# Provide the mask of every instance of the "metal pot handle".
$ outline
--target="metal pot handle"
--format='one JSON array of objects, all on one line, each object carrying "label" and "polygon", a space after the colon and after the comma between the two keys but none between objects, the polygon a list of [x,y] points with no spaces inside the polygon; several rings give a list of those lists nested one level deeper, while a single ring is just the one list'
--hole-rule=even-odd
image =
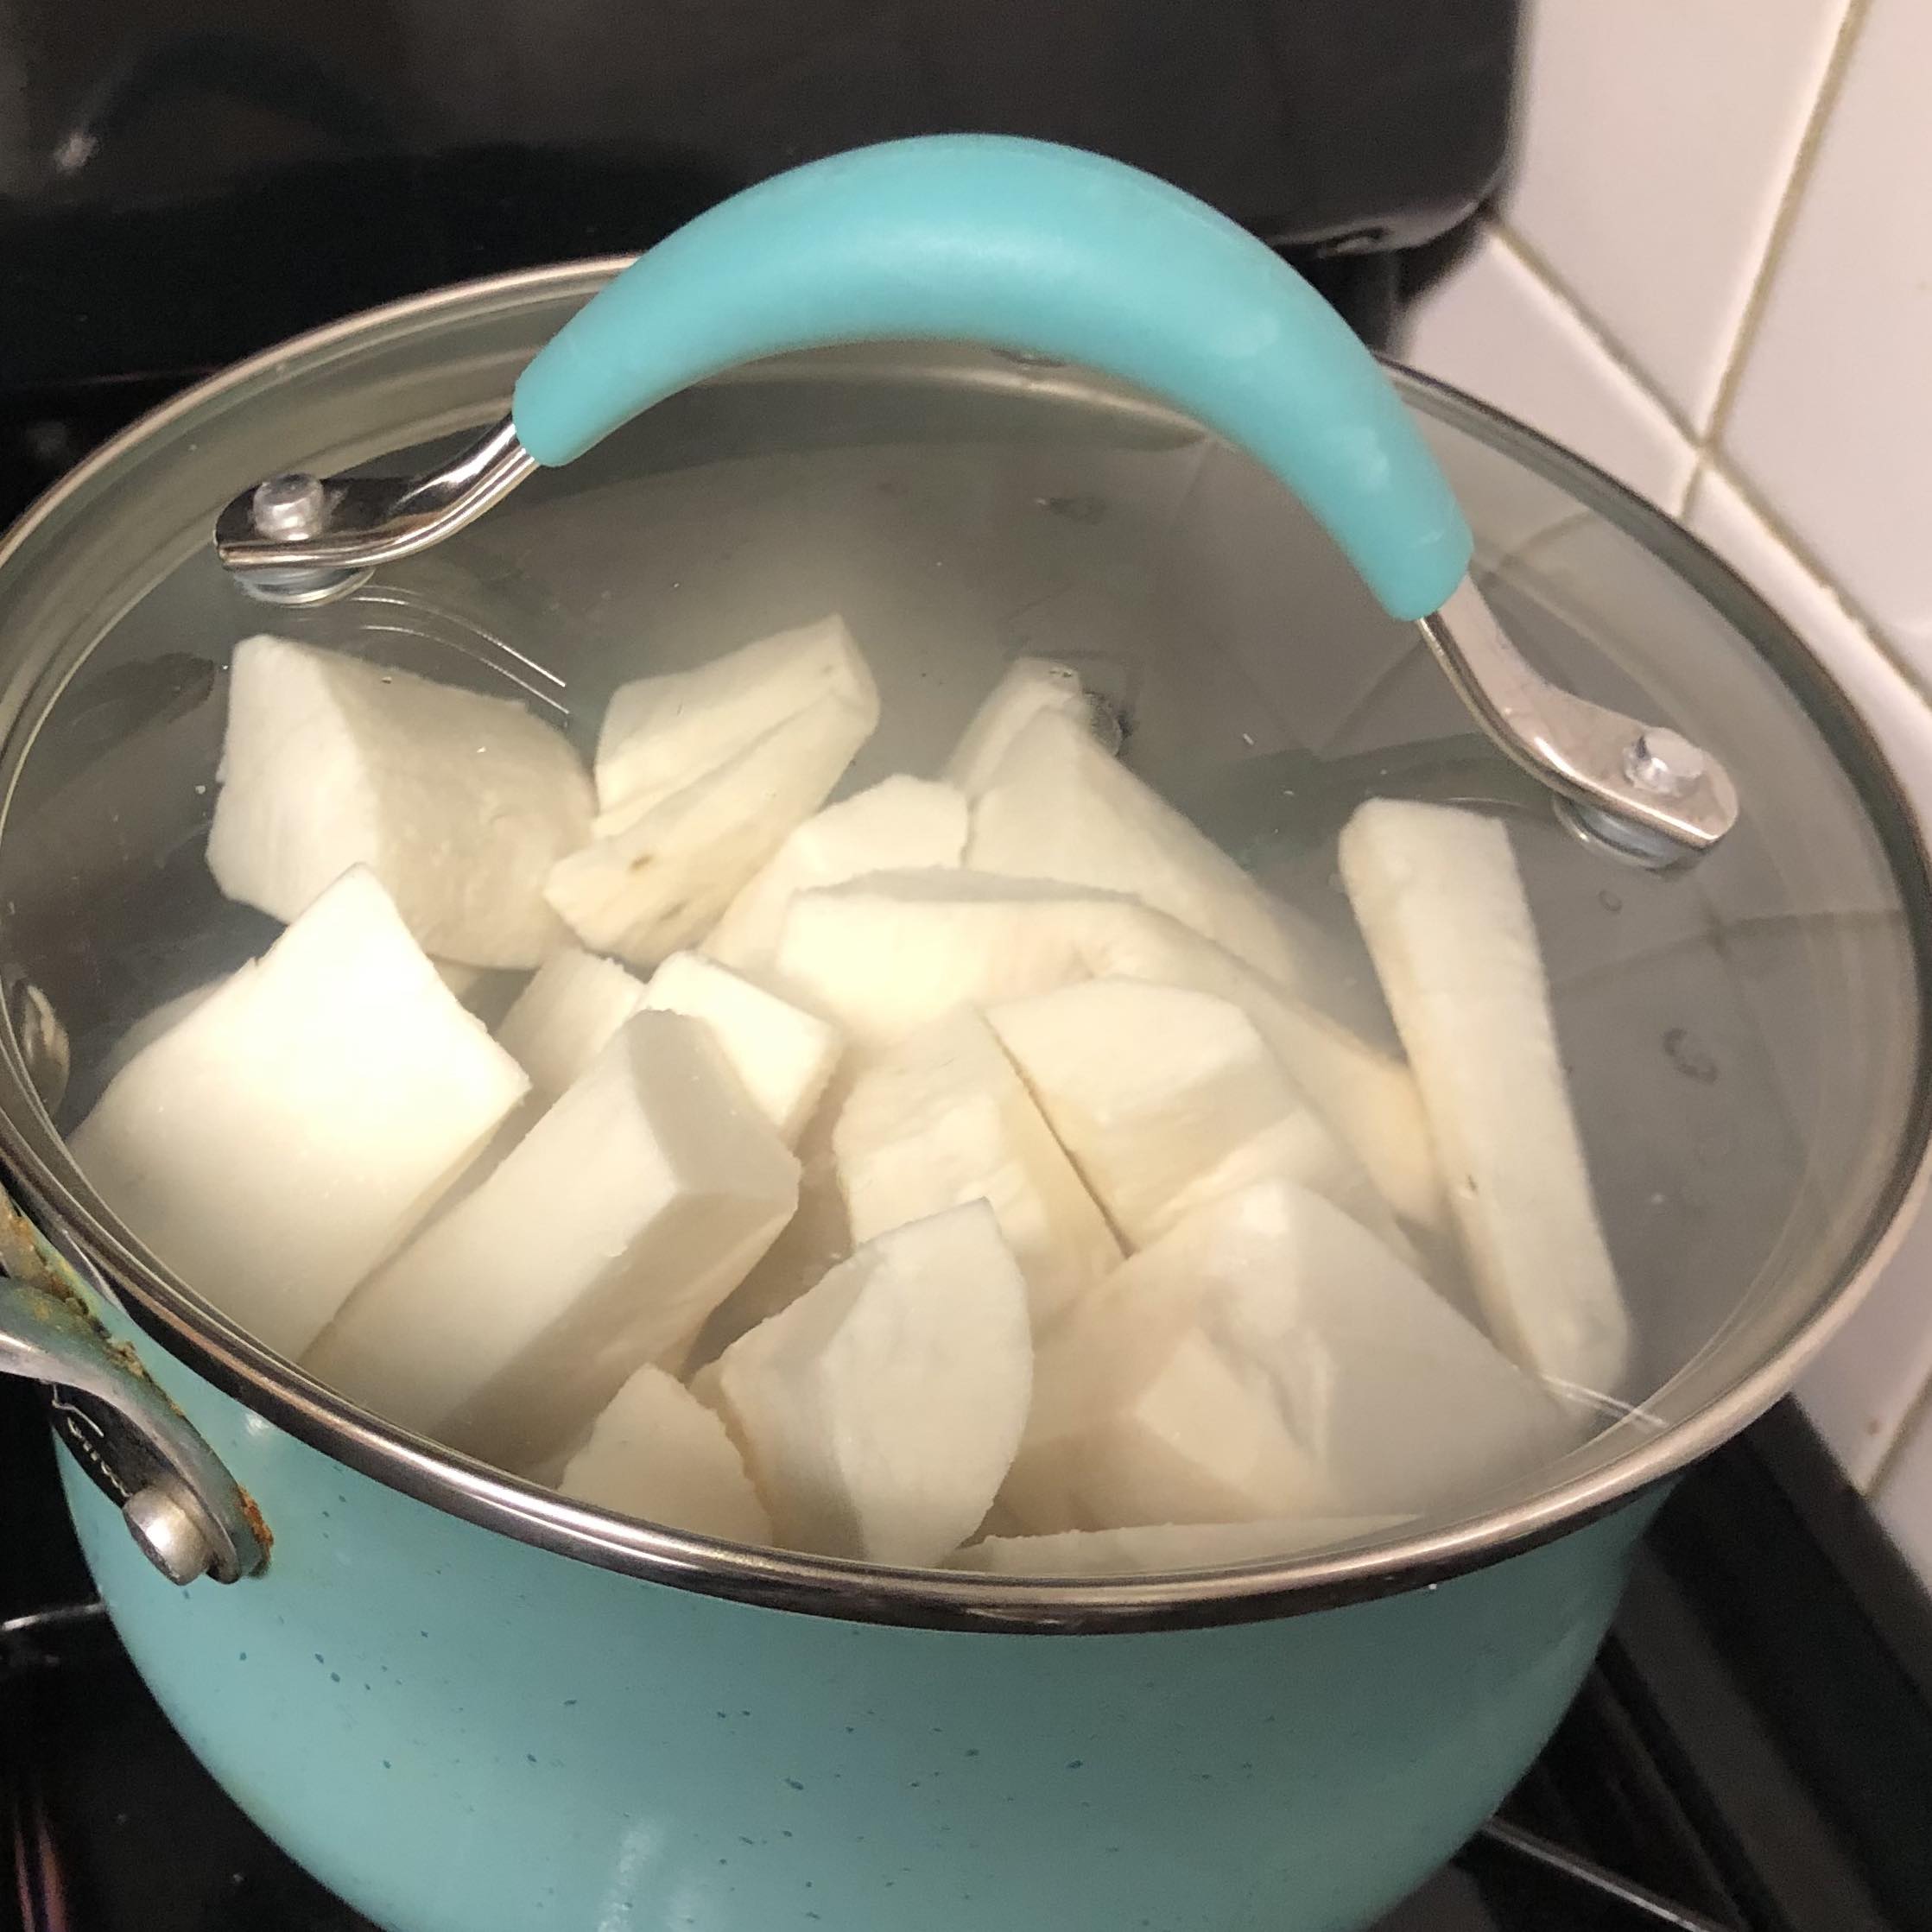
[{"label": "metal pot handle", "polygon": [[110,1340],[73,1300],[55,1291],[0,1276],[0,1372],[48,1384],[56,1425],[97,1486],[120,1507],[131,1535],[155,1567],[172,1581],[184,1586],[206,1574],[231,1583],[259,1571],[267,1561],[269,1538],[251,1503],[202,1436],[150,1378],[131,1352]]},{"label": "metal pot handle", "polygon": [[1261,242],[1189,195],[1137,169],[1076,149],[994,136],[943,136],[891,143],[821,161],[768,181],[710,209],[630,266],[574,316],[522,372],[508,420],[443,472],[417,479],[272,478],[231,504],[216,526],[221,561],[269,601],[316,602],[350,588],[372,566],[432,544],[485,511],[536,466],[564,465],[656,402],[728,366],[789,351],[860,340],[965,339],[1098,369],[1162,396],[1247,450],[1308,505],[1392,617],[1417,622],[1486,732],[1554,791],[1648,839],[1662,857],[1705,851],[1735,821],[1736,794],[1719,765],[1679,737],[1553,688],[1508,643],[1468,574],[1472,535],[1435,459],[1375,361],[1304,280]]}]

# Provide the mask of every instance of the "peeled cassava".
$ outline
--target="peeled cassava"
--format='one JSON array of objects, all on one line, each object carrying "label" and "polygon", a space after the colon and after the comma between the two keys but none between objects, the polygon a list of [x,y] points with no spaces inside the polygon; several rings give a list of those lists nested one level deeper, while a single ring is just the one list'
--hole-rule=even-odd
[{"label": "peeled cassava", "polygon": [[1092,708],[1077,672],[1066,664],[1024,657],[1011,663],[972,718],[948,758],[942,776],[968,797],[977,797],[992,778],[1015,738],[1039,713],[1049,712],[1067,717],[1085,729],[1091,728]]},{"label": "peeled cassava", "polygon": [[792,1305],[737,1340],[719,1359],[715,1385],[725,1413],[785,1541],[821,1552],[903,1565],[934,1565],[970,1536],[992,1502],[1022,1434],[1031,1387],[1032,1349],[1025,1284],[990,1208],[978,1201],[896,1228],[865,1244]]},{"label": "peeled cassava", "polygon": [[876,724],[878,700],[871,674],[842,619],[833,616],[740,646],[689,670],[654,675],[624,684],[612,694],[602,721],[594,763],[598,807],[602,813],[668,796],[727,762],[768,733],[827,698]]},{"label": "peeled cassava", "polygon": [[770,972],[802,1004],[836,1021],[854,1042],[884,1045],[964,1004],[985,1006],[1105,975],[1215,993],[1245,1012],[1300,1091],[1366,1169],[1380,1194],[1407,1222],[1432,1229],[1447,1219],[1434,1152],[1409,1066],[1281,990],[1212,941],[1124,893],[976,872],[928,870],[871,875],[798,895],[790,905]]},{"label": "peeled cassava", "polygon": [[1219,944],[1264,976],[1285,988],[1299,990],[1307,976],[1298,954],[1296,928],[1302,918],[1263,890],[1249,874],[1096,740],[1085,720],[1059,709],[1037,712],[1013,737],[975,798],[966,864],[975,871],[1040,877],[1128,893]]},{"label": "peeled cassava", "polygon": [[645,1007],[684,1014],[705,1024],[753,1100],[788,1145],[795,1144],[826,1088],[839,1056],[839,1039],[835,1028],[702,954],[685,951],[662,960],[644,991]]},{"label": "peeled cassava", "polygon": [[1558,1047],[1539,947],[1506,828],[1498,820],[1459,808],[1381,799],[1360,807],[1341,833],[1342,874],[1416,1074],[1471,1275],[1492,1329],[1515,1359],[1561,1384],[1588,1392],[1615,1393],[1630,1365],[1631,1324],[1602,1232]]},{"label": "peeled cassava", "polygon": [[1027,1282],[1035,1327],[1044,1328],[1080,1291],[1118,1264],[1122,1251],[1105,1219],[985,1020],[964,1007],[912,1035],[871,1061],[855,1077],[833,1127],[833,1148],[852,1240],[862,1242],[896,1226],[974,1200],[986,1200]]},{"label": "peeled cassava", "polygon": [[305,1359],[314,1373],[394,1421],[509,1468],[530,1468],[561,1448],[631,1374],[688,1335],[741,1280],[776,1235],[795,1205],[798,1167],[700,1023],[670,1012],[635,1014],[478,1188],[423,1231],[360,1289]]},{"label": "peeled cassava", "polygon": [[530,1076],[534,1100],[548,1106],[570,1086],[645,999],[645,985],[618,964],[567,946],[551,954],[527,983],[496,1029],[498,1040]]},{"label": "peeled cassava", "polygon": [[817,813],[791,831],[767,864],[742,888],[704,941],[703,951],[727,965],[753,971],[770,961],[791,900],[801,890],[838,883],[863,874],[898,869],[958,866],[969,830],[965,796],[952,786],[901,776],[893,776]]},{"label": "peeled cassava", "polygon": [[1057,1136],[1115,1226],[1131,1246],[1145,1246],[1198,1205],[1271,1175],[1302,1182],[1384,1232],[1390,1218],[1364,1172],[1300,1094],[1251,1019],[1229,1000],[1193,990],[1109,976],[989,1007],[988,1020]]},{"label": "peeled cassava", "polygon": [[289,922],[353,865],[365,865],[385,887],[419,944],[442,960],[488,967],[534,967],[563,934],[543,893],[552,866],[590,836],[592,788],[575,752],[558,732],[516,704],[269,636],[250,637],[235,648],[219,793],[208,839],[207,862],[224,893]]},{"label": "peeled cassava", "polygon": [[743,1460],[718,1416],[664,1371],[647,1365],[628,1379],[598,1417],[586,1442],[568,1459],[556,1487],[566,1496],[641,1519],[744,1543],[768,1543],[773,1536],[770,1518],[744,1471]]},{"label": "peeled cassava", "polygon": [[1082,1300],[1041,1347],[1032,1415],[1001,1499],[1022,1527],[1035,1533],[1168,1522],[1230,1522],[1290,1515],[1372,1516],[1479,1502],[1486,1490],[1568,1441],[1567,1422],[1549,1397],[1411,1270],[1333,1204],[1294,1184],[1270,1181],[1198,1209]]},{"label": "peeled cassava", "polygon": [[373,874],[358,867],[323,893],[259,960],[240,967],[130,1059],[69,1140],[84,1175],[113,1211],[190,1285],[269,1346],[295,1356],[306,1348],[367,1272],[411,1232],[523,1098],[529,1084],[518,1067],[447,989]]}]

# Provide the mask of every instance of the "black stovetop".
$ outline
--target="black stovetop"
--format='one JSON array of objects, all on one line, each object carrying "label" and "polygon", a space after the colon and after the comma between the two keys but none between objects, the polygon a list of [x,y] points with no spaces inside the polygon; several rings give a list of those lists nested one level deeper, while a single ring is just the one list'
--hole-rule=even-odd
[{"label": "black stovetop", "polygon": [[[1384,1921],[1380,1932],[1909,1932],[1932,1928],[1932,1612],[1911,1576],[1789,1404],[1688,1477],[1647,1540],[1625,1606],[1574,1710],[1500,1815],[1446,1869]],[[142,1687],[94,1599],[54,1487],[51,1448],[36,1403],[22,1385],[0,1384],[0,1811],[5,1812],[16,1883],[0,1889],[0,1925],[12,1903],[23,1932],[364,1932],[364,1922],[282,1857],[200,1769]]]}]

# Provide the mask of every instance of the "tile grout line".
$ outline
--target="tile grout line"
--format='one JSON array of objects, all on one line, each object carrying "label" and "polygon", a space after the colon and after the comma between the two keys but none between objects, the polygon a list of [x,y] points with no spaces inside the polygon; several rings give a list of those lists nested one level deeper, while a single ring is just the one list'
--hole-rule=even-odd
[{"label": "tile grout line", "polygon": [[1706,480],[1713,472],[1713,466],[1709,450],[1701,447],[1694,449],[1692,468],[1685,487],[1683,504],[1677,516],[1688,529],[1691,529],[1697,502]]},{"label": "tile grout line", "polygon": [[1659,409],[1669,423],[1690,445],[1696,458],[1676,514],[1683,515],[1727,414],[1750,343],[1755,336],[1773,274],[1783,250],[1801,196],[1813,168],[1826,123],[1840,92],[1852,48],[1868,16],[1873,0],[1847,0],[1796,149],[1738,325],[1732,333],[1707,424],[1701,430],[1654,385],[1637,361],[1550,263],[1511,225],[1499,208],[1489,211],[1489,230],[1573,314],[1587,336]]},{"label": "tile grout line", "polygon": [[1815,167],[1824,133],[1842,90],[1853,49],[1868,17],[1873,0],[1847,0],[1797,143],[1743,310],[1729,345],[1700,447],[1714,450],[1731,413],[1748,355],[1760,329],[1777,270],[1786,250],[1803,194]]},{"label": "tile grout line", "polygon": [[1895,1473],[1911,1438],[1932,1410],[1932,1377],[1929,1377],[1906,1405],[1896,1427],[1889,1434],[1865,1482],[1853,1485],[1862,1497],[1875,1503],[1880,1492]]},{"label": "tile grout line", "polygon": [[[1687,434],[1682,421],[1651,389],[1641,374],[1576,305],[1559,281],[1542,271],[1532,252],[1522,248],[1517,238],[1492,217],[1486,226],[1573,315],[1587,338],[1648,397],[1657,404],[1675,429],[1687,437],[1693,461],[1677,504],[1660,506],[1688,527],[1701,486],[1713,478],[1731,488],[1777,543],[1859,632],[1863,638],[1929,709],[1932,709],[1932,676],[1922,671],[1891,640],[1873,614],[1849,595],[1808,546],[1749,480],[1726,463],[1722,452]],[[1852,0],[1861,10],[1870,0]]]},{"label": "tile grout line", "polygon": [[1489,231],[1544,288],[1566,308],[1591,344],[1657,409],[1675,432],[1694,451],[1701,447],[1701,438],[1676,407],[1659,393],[1632,356],[1578,298],[1563,278],[1501,215],[1492,213],[1488,222]]},{"label": "tile grout line", "polygon": [[1739,377],[1833,107],[1840,92],[1853,47],[1874,0],[1848,0],[1821,75],[1738,329],[1734,332],[1707,432],[1700,435],[1682,413],[1656,390],[1633,358],[1579,299],[1561,276],[1493,208],[1485,212],[1483,227],[1567,310],[1586,338],[1658,411],[1689,447],[1693,461],[1676,504],[1662,506],[1682,521],[1688,521],[1702,484],[1713,476],[1733,489],[1752,515],[1919,698],[1932,708],[1932,678],[1917,669],[1888,637],[1872,613],[1849,595],[1805,542],[1748,480],[1729,464],[1716,440]]},{"label": "tile grout line", "polygon": [[[1703,451],[1693,476],[1693,491],[1707,478],[1715,478],[1732,489],[1768,533],[1860,633],[1879,657],[1903,681],[1919,700],[1932,710],[1932,675],[1915,665],[1908,654],[1892,642],[1873,614],[1849,594],[1751,482],[1725,461],[1720,452]],[[1685,518],[1691,513],[1690,492],[1687,492]]]},{"label": "tile grout line", "polygon": [[[1582,333],[1663,415],[1689,447],[1693,460],[1677,504],[1660,506],[1687,524],[1701,484],[1713,476],[1732,488],[1777,543],[1815,583],[1921,699],[1932,707],[1932,683],[1889,640],[1875,618],[1849,596],[1802,538],[1749,481],[1730,466],[1720,450],[1692,433],[1680,415],[1659,396],[1631,359],[1577,302],[1560,277],[1543,264],[1536,251],[1492,212],[1485,221],[1485,227],[1574,318]],[[1850,6],[1862,16],[1872,0],[1850,0]]]}]

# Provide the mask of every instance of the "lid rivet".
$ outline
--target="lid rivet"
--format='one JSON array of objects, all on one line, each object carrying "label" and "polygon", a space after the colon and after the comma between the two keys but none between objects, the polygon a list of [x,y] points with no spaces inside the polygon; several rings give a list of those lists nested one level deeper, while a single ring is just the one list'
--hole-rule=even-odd
[{"label": "lid rivet", "polygon": [[327,500],[324,486],[319,477],[303,472],[293,472],[269,478],[257,485],[250,497],[250,515],[255,529],[264,536],[288,538],[309,537],[319,534],[326,521]]},{"label": "lid rivet", "polygon": [[215,1551],[204,1530],[184,1504],[161,1482],[147,1485],[126,1500],[123,1514],[135,1541],[155,1568],[173,1582],[185,1587],[206,1574],[213,1565]]},{"label": "lid rivet", "polygon": [[1625,771],[1631,782],[1644,790],[1663,797],[1682,797],[1700,783],[1707,773],[1707,760],[1702,751],[1679,733],[1660,726],[1644,732],[1626,747],[1624,758]]}]

